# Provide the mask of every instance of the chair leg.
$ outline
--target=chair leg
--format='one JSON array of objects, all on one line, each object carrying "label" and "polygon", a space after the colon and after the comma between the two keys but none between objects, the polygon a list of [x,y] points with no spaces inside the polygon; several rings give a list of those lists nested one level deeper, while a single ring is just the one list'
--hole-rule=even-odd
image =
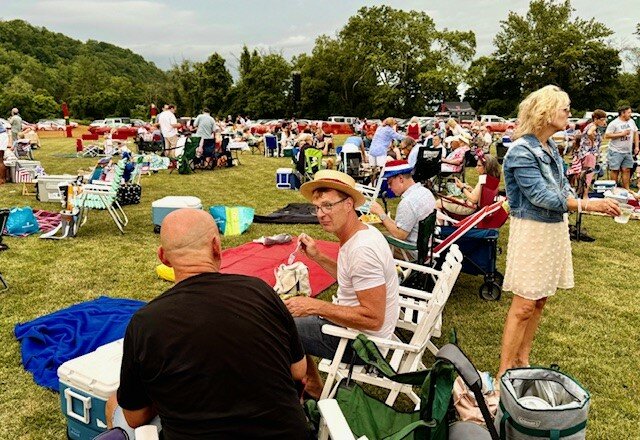
[{"label": "chair leg", "polygon": [[341,339],[337,348],[322,391],[320,399],[324,399],[327,398],[333,386],[342,358],[347,346],[349,340],[345,338]]},{"label": "chair leg", "polygon": [[1,283],[3,287],[2,291],[8,290],[9,287],[1,273],[0,274],[0,283]]}]

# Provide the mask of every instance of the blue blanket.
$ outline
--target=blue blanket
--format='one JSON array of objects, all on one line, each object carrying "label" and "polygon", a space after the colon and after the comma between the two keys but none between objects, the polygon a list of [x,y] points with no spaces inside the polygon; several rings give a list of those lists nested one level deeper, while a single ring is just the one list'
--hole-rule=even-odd
[{"label": "blue blanket", "polygon": [[21,346],[22,363],[25,369],[32,373],[37,384],[51,389],[58,390],[57,370],[60,365],[69,360],[93,351],[103,345],[123,337],[132,315],[146,303],[134,300],[101,297],[94,300],[74,305],[68,308],[38,318],[29,322],[15,325],[14,333]]}]

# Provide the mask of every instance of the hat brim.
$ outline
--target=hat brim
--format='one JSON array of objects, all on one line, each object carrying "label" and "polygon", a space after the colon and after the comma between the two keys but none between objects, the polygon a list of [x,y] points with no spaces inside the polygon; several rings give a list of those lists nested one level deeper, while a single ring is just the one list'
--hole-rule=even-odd
[{"label": "hat brim", "polygon": [[412,174],[413,170],[413,168],[408,168],[406,169],[389,171],[385,171],[382,178],[386,178],[386,179],[400,175]]},{"label": "hat brim", "polygon": [[336,190],[345,193],[354,200],[355,207],[357,208],[365,204],[366,200],[362,193],[361,193],[356,189],[344,184],[337,182],[322,180],[315,180],[304,183],[300,188],[300,194],[309,201],[313,201],[313,193],[316,189],[323,188],[327,188]]}]

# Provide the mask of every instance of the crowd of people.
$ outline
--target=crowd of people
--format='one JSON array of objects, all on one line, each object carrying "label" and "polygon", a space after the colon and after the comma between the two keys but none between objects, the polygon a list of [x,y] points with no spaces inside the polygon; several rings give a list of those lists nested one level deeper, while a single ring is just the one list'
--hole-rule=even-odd
[{"label": "crowd of people", "polygon": [[[321,228],[339,239],[337,260],[321,252],[315,238],[303,233],[298,236],[301,251],[336,279],[339,286],[334,303],[301,295],[282,301],[271,287],[258,278],[221,273],[221,240],[215,221],[206,211],[183,209],[174,211],[162,222],[158,259],[175,271],[175,285],[134,313],[125,333],[119,389],[107,402],[107,426],[123,428],[134,439],[134,428],[147,424],[157,425],[168,439],[193,438],[308,438],[308,426],[300,402],[301,397],[319,398],[324,386],[314,358],[333,358],[341,339],[322,333],[324,324],[334,324],[386,339],[393,335],[400,311],[399,280],[394,258],[404,257],[390,247],[381,230],[398,239],[417,244],[419,223],[438,209],[468,216],[478,209],[482,187],[487,178],[503,180],[510,209],[510,227],[503,289],[513,293],[503,332],[498,378],[511,368],[530,366],[530,355],[547,299],[559,290],[575,287],[567,214],[571,212],[594,212],[611,216],[620,215],[621,209],[613,199],[592,199],[572,191],[562,153],[553,140],[554,134],[567,129],[570,112],[570,97],[556,86],[547,86],[530,94],[520,103],[516,129],[502,168],[488,150],[494,140],[486,127],[476,121],[466,130],[454,119],[436,121],[433,131],[424,129],[417,118],[410,120],[405,133],[399,131],[395,119],[387,117],[376,131],[368,131],[366,121],[356,121],[356,134],[346,139],[341,151],[361,155],[362,163],[381,170],[390,190],[401,198],[393,219],[377,201],[369,209],[381,219],[381,229],[362,222],[356,209],[366,202],[352,175],[332,169],[322,169],[300,187],[300,194],[312,204]],[[639,136],[628,107],[621,107],[618,118],[607,124],[606,113],[597,109],[582,133],[573,131],[573,163],[570,170],[595,168],[603,138],[609,139],[608,166],[613,178],[628,190],[635,156],[639,153]],[[251,134],[248,116],[217,120],[206,107],[194,120],[190,131],[201,140],[201,154],[208,156],[219,147],[220,137],[227,134],[252,145],[266,144],[265,136],[277,136],[279,149],[296,148],[304,158],[305,149],[315,149],[330,157],[334,144],[320,126],[299,127],[294,119],[258,137]],[[475,159],[478,182],[474,187],[455,177],[452,183],[462,192],[457,203],[436,199],[431,191],[413,177],[420,146],[441,152],[442,173],[462,173],[470,152]],[[162,139],[166,155],[173,157],[181,125],[175,115],[176,107],[170,104],[154,115],[151,130],[141,127],[138,135],[145,139]],[[33,142],[23,130],[18,109],[13,109],[10,133],[0,123],[0,167],[9,150],[10,140]],[[342,362],[363,363],[348,346]]]}]

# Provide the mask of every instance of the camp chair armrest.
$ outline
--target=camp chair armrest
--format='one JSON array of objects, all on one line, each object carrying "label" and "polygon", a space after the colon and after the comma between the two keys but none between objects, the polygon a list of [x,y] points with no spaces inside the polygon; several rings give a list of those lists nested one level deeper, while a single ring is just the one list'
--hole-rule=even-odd
[{"label": "camp chair armrest", "polygon": [[399,294],[411,297],[428,301],[432,299],[433,295],[432,293],[419,290],[403,286],[400,286],[399,290]]},{"label": "camp chair armrest", "polygon": [[396,265],[406,269],[411,269],[422,273],[436,275],[440,275],[441,272],[437,270],[430,267],[418,264],[396,259],[394,261]]},{"label": "camp chair armrest", "polygon": [[394,237],[389,235],[385,235],[385,238],[390,245],[392,245],[397,248],[414,251],[418,249],[416,244],[411,243]]},{"label": "camp chair armrest", "polygon": [[[417,346],[412,345],[393,340],[385,339],[367,335],[368,339],[376,344],[380,348],[387,348],[395,350],[401,350],[409,352],[419,352],[421,348]],[[355,340],[360,333],[362,332],[328,324],[322,325],[322,332],[329,335],[341,338]]]},{"label": "camp chair armrest", "polygon": [[[323,399],[318,401],[318,408],[327,427],[331,438],[333,439],[356,440],[348,424],[344,415],[335,399]],[[364,440],[368,437],[361,437],[357,440]]]}]

